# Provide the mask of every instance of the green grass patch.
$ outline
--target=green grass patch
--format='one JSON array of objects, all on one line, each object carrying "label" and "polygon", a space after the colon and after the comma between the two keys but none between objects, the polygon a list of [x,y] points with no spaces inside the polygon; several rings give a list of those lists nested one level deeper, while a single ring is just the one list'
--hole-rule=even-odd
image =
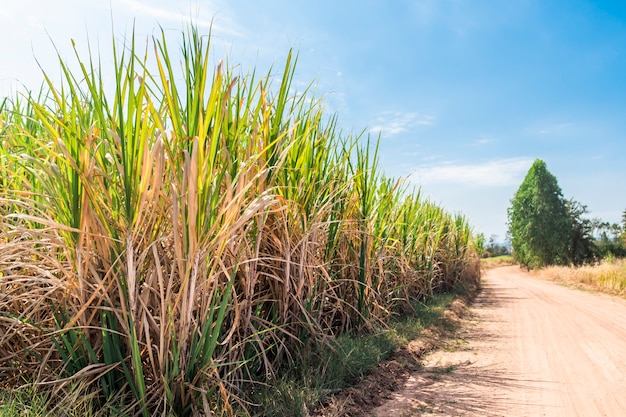
[{"label": "green grass patch", "polygon": [[49,390],[42,390],[33,385],[27,385],[15,389],[0,391],[0,417],[37,417],[56,416],[75,417],[108,416],[116,415],[111,408],[109,411],[103,409],[99,410],[95,407],[91,398],[83,396],[76,387],[65,390],[62,392],[68,395],[57,395],[57,397],[64,397],[56,399]]},{"label": "green grass patch", "polygon": [[47,411],[48,397],[46,394],[37,394],[35,388],[29,387],[10,391],[4,391],[0,393],[0,417],[33,416],[43,416],[48,415]]}]

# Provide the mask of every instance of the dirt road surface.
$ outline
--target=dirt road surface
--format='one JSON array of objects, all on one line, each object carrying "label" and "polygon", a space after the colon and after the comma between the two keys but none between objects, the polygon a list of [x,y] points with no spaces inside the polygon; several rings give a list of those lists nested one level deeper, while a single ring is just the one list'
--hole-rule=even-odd
[{"label": "dirt road surface", "polygon": [[572,289],[534,277],[514,266],[494,269],[486,273],[483,280],[483,290],[472,307],[470,320],[461,331],[461,341],[426,357],[423,370],[413,375],[402,390],[389,401],[374,411],[375,416],[561,416],[565,417],[626,416],[626,300]]}]

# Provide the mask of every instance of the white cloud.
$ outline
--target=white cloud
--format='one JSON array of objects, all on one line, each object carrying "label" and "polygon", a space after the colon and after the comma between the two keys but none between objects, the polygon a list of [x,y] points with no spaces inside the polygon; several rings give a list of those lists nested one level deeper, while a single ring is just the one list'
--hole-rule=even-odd
[{"label": "white cloud", "polygon": [[[118,0],[118,3],[123,7],[134,13],[152,17],[159,19],[168,20],[182,21],[186,22],[192,20],[190,16],[168,9],[155,7],[137,0]],[[199,19],[193,19],[198,26],[206,27],[210,27],[210,21]]]},{"label": "white cloud", "polygon": [[384,112],[377,117],[374,122],[374,126],[372,126],[368,132],[377,134],[379,133],[384,137],[389,137],[406,132],[415,127],[432,125],[434,121],[434,117],[426,114],[420,114],[413,112],[406,113],[394,112]]},{"label": "white cloud", "polygon": [[116,0],[116,3],[127,11],[135,15],[140,15],[154,18],[161,22],[166,21],[192,23],[198,27],[205,28],[212,28],[213,32],[232,36],[241,37],[243,32],[226,16],[209,2],[208,6],[204,4],[196,7],[191,6],[188,12],[181,11],[181,7],[173,8],[168,8],[151,5],[147,1],[135,0]]},{"label": "white cloud", "polygon": [[451,184],[458,184],[487,187],[511,186],[521,183],[527,171],[533,163],[534,159],[521,157],[521,158],[498,159],[479,164],[458,164],[451,162],[446,162],[435,165],[426,165],[417,168],[409,178],[411,181],[421,185],[446,183]]}]

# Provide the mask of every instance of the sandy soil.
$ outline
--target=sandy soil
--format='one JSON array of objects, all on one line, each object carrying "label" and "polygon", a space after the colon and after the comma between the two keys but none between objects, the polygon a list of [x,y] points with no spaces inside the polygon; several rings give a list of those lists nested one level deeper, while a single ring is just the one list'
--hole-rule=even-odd
[{"label": "sandy soil", "polygon": [[424,358],[424,369],[411,375],[405,385],[371,415],[380,416],[562,416],[567,417],[626,416],[626,301],[619,298],[571,289],[532,276],[515,266],[492,269],[483,278],[483,290],[472,307],[470,317],[461,331],[461,340]]}]

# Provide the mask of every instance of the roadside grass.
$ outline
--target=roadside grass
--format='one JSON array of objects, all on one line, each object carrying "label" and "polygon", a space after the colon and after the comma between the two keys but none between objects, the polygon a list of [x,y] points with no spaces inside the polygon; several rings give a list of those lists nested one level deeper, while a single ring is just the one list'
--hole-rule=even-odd
[{"label": "roadside grass", "polygon": [[544,268],[535,272],[536,275],[550,280],[562,283],[590,288],[595,290],[623,296],[626,296],[626,259],[606,259],[595,265],[589,265],[578,267],[571,267],[555,266]]},{"label": "roadside grass", "polygon": [[355,384],[381,362],[389,358],[393,353],[418,337],[424,329],[433,326],[444,329],[445,325],[445,310],[457,296],[465,292],[462,288],[449,293],[436,294],[425,302],[414,300],[411,304],[411,312],[393,318],[388,326],[378,326],[368,334],[344,334],[339,336],[329,345],[322,345],[307,352],[297,366],[293,366],[277,381],[270,386],[260,386],[253,384],[248,385],[249,392],[257,391],[250,398],[255,403],[246,410],[256,416],[280,415],[289,416],[306,416],[317,404],[343,389]]},{"label": "roadside grass", "polygon": [[48,415],[48,411],[47,407],[48,401],[48,396],[44,393],[38,394],[35,388],[31,387],[17,389],[11,392],[7,391],[0,392],[0,417],[33,416],[41,416]]},{"label": "roadside grass", "polygon": [[487,270],[502,266],[515,265],[516,263],[512,255],[502,255],[502,256],[483,258],[482,257],[480,261],[481,265],[481,269]]}]

